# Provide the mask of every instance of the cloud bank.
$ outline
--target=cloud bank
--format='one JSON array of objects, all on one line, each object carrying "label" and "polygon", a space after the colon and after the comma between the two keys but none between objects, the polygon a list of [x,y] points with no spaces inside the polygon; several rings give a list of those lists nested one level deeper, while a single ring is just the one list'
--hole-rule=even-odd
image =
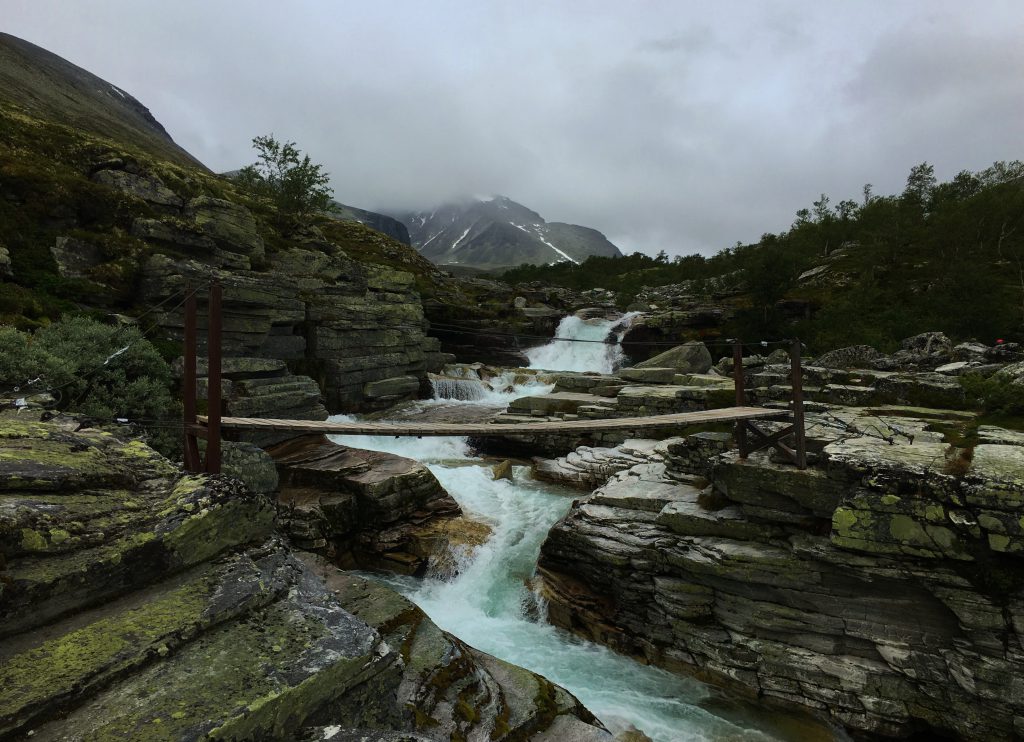
[{"label": "cloud bank", "polygon": [[787,227],[796,211],[824,192],[836,200],[859,197],[863,183],[872,182],[877,193],[899,191],[911,166],[927,159],[943,178],[1002,159],[1023,159],[1024,4],[997,0],[975,5],[944,0],[917,3],[835,2],[563,2],[535,0],[507,3],[374,1],[210,2],[0,0],[4,30],[45,47],[132,93],[152,110],[178,143],[217,171],[251,162],[250,138],[268,132],[290,139],[328,167],[338,200],[376,210],[422,209],[470,194],[502,193],[549,218],[597,227],[628,252],[707,253]]}]

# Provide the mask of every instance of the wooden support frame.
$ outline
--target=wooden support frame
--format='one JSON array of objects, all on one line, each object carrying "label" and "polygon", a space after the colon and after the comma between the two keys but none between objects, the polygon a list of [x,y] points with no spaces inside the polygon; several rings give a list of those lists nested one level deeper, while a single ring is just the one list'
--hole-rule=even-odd
[{"label": "wooden support frame", "polygon": [[[802,377],[802,345],[799,339],[794,339],[790,345],[792,401],[791,406],[792,424],[773,432],[765,432],[751,419],[736,421],[734,435],[740,459],[746,459],[750,453],[770,447],[774,448],[788,458],[801,470],[807,468],[806,437]],[[734,371],[734,380],[736,391],[736,406],[746,405],[745,392],[745,382],[742,361],[742,341],[736,340],[733,347]],[[784,441],[792,437],[792,447]],[[749,440],[748,434],[753,435],[754,441]]]}]

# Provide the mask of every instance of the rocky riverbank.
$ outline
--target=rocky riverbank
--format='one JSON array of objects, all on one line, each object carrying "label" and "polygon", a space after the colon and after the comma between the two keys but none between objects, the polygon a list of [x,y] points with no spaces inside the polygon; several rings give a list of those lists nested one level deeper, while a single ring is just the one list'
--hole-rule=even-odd
[{"label": "rocky riverbank", "polygon": [[[900,737],[920,732],[1009,741],[1024,733],[1024,698],[1016,687],[1024,676],[1024,582],[1019,558],[1024,510],[1024,436],[1007,430],[972,426],[970,415],[903,408],[837,409],[811,417],[809,436],[817,463],[803,472],[762,452],[741,461],[723,438],[704,434],[662,441],[657,447],[661,460],[638,464],[617,474],[588,497],[580,499],[543,544],[540,568],[551,621],[626,653],[744,691],[762,699],[812,709],[855,732]],[[965,429],[973,439],[945,439]]]},{"label": "rocky riverbank", "polygon": [[439,629],[414,606],[387,589],[346,574],[312,554],[296,552],[276,532],[273,502],[229,478],[188,475],[140,442],[86,426],[80,420],[27,410],[0,414],[0,688],[0,739],[270,739],[383,739],[604,740],[610,738],[572,696],[538,676],[473,650]]}]

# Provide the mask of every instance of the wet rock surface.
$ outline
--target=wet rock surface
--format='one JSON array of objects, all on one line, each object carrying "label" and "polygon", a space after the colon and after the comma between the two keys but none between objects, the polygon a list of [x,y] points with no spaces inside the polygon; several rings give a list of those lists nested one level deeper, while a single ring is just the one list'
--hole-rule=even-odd
[{"label": "wet rock surface", "polygon": [[760,451],[743,461],[708,434],[665,440],[658,446],[661,462],[645,462],[619,472],[589,497],[581,499],[551,532],[542,549],[540,568],[551,621],[618,650],[773,701],[809,708],[857,733],[898,737],[924,732],[1004,740],[1019,738],[1024,707],[1016,686],[1024,676],[1020,612],[1024,607],[1019,521],[1024,514],[1024,449],[1020,435],[987,426],[968,456],[933,428],[965,423],[963,414],[900,408],[830,409],[827,415],[810,415],[808,432],[818,463],[803,472]]},{"label": "wet rock surface", "polygon": [[346,447],[332,442],[321,436],[307,436],[288,441],[270,449],[269,453],[277,464],[280,480],[277,502],[280,526],[302,548],[322,551],[340,564],[383,569],[411,574],[424,572],[431,555],[445,552],[444,533],[436,522],[454,519],[461,515],[460,507],[425,466],[415,461],[391,454]]},{"label": "wet rock surface", "polygon": [[[610,737],[569,693],[538,676],[480,653],[439,630],[412,604],[386,588],[346,574],[314,555],[295,554],[273,530],[273,504],[228,478],[186,474],[138,441],[124,440],[70,418],[41,419],[39,410],[0,414],[0,720],[0,739],[83,740],[126,739],[324,739],[328,732],[343,739],[523,739],[570,727],[580,740],[602,740]],[[371,491],[376,483],[363,476],[363,485]]]}]

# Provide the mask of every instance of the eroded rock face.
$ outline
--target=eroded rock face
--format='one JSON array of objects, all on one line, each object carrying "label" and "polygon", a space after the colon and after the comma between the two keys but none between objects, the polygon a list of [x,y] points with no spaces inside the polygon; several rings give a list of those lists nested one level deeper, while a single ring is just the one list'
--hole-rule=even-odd
[{"label": "eroded rock face", "polygon": [[[323,560],[310,554],[302,560],[325,578],[328,587],[344,607],[381,632],[390,646],[405,648],[405,662],[394,705],[400,708],[415,708],[416,725],[430,740],[467,739],[495,739],[578,740],[582,742],[611,742],[612,737],[571,694],[542,677],[471,648],[432,623],[418,607],[400,595],[367,580],[337,571]],[[368,704],[351,703],[351,719],[373,727],[373,713],[381,706],[372,696],[374,687],[366,689]]]},{"label": "eroded rock face", "polygon": [[558,731],[569,728],[581,741],[611,739],[572,695],[538,676],[478,652],[438,629],[415,606],[388,589],[345,574],[308,554],[296,556],[272,530],[273,505],[227,478],[187,475],[138,441],[123,440],[70,418],[41,419],[39,411],[0,413],[0,715],[0,739],[323,739],[326,729],[343,739],[405,740],[558,738]]},{"label": "eroded rock face", "polygon": [[281,527],[303,548],[318,550],[342,564],[385,569],[411,574],[424,572],[432,554],[445,552],[446,544],[437,541],[444,536],[434,522],[454,519],[461,515],[460,508],[428,469],[418,462],[388,453],[351,448],[336,444],[321,436],[308,436],[288,441],[270,449],[269,453],[277,464],[280,477],[278,508]]},{"label": "eroded rock face", "polygon": [[[552,622],[655,663],[816,711],[854,731],[897,737],[927,728],[967,738],[1015,739],[1023,732],[1024,696],[1016,690],[1024,675],[1024,582],[1019,558],[1024,510],[1024,450],[1020,436],[987,428],[971,459],[927,429],[927,421],[876,410],[881,418],[846,410],[844,421],[811,418],[812,446],[821,451],[818,465],[804,472],[759,453],[742,462],[732,453],[717,454],[711,467],[699,467],[696,451],[707,451],[709,441],[693,437],[662,442],[663,463],[642,464],[618,474],[591,496],[580,501],[550,533],[539,563]],[[846,425],[874,426],[894,440],[852,435]]]}]

